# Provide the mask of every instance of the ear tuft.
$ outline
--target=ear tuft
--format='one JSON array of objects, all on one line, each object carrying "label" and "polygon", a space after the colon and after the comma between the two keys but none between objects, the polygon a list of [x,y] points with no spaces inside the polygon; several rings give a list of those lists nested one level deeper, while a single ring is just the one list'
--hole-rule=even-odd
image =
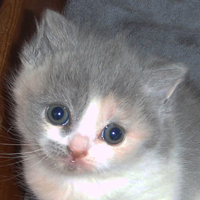
[{"label": "ear tuft", "polygon": [[169,99],[176,89],[179,84],[183,81],[188,70],[187,69],[182,63],[178,63],[174,64],[168,64],[156,65],[149,70],[146,75],[148,76],[147,81],[146,88],[149,94],[151,94],[156,95],[156,96],[165,100]]},{"label": "ear tuft", "polygon": [[65,17],[58,13],[50,10],[46,10],[43,15],[41,21],[37,26],[37,32],[33,37],[31,41],[25,45],[24,46],[21,56],[21,59],[24,66],[30,68],[34,68],[40,66],[44,62],[45,58],[45,57],[56,54],[57,52],[67,50],[71,47],[75,45],[76,37],[76,33],[78,32],[73,24],[68,21]]}]

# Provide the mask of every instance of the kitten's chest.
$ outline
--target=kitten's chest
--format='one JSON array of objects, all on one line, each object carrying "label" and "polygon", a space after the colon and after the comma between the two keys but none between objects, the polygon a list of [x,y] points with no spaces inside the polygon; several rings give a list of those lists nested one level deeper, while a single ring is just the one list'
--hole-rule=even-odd
[{"label": "kitten's chest", "polygon": [[57,199],[62,200],[75,200],[79,199],[86,200],[105,200],[109,199],[111,200],[122,199],[131,200],[135,199],[142,200],[177,200],[176,196],[178,193],[179,166],[174,161],[170,162],[167,166],[163,164],[158,160],[152,161],[152,157],[149,155],[144,158],[140,163],[136,165],[130,170],[119,171],[119,175],[108,175],[108,177],[101,178],[100,176],[88,177],[69,178],[68,176],[59,176],[46,169],[42,164],[38,164],[37,167],[33,167],[32,170],[28,170],[30,166],[34,166],[37,161],[33,159],[25,162],[25,175],[28,183],[37,195],[42,199],[49,200],[53,200]]}]

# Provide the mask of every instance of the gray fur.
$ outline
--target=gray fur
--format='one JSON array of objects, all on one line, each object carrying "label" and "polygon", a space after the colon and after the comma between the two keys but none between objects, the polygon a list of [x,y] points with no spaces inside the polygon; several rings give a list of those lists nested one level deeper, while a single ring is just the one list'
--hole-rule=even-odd
[{"label": "gray fur", "polygon": [[[22,143],[31,145],[22,149],[22,155],[26,155],[25,151],[31,152],[35,159],[37,168],[45,169],[45,173],[49,172],[49,179],[53,177],[63,181],[68,179],[86,181],[95,179],[99,183],[112,177],[120,178],[126,172],[130,172],[129,181],[126,192],[120,189],[97,198],[103,200],[107,199],[148,200],[152,198],[153,193],[140,191],[140,187],[136,188],[140,180],[130,179],[136,176],[139,169],[142,178],[146,170],[152,172],[152,177],[156,180],[159,175],[152,166],[159,160],[158,170],[165,174],[162,168],[167,169],[176,175],[175,182],[169,182],[175,185],[172,200],[197,200],[200,188],[200,175],[198,169],[200,162],[199,150],[200,136],[199,92],[188,78],[187,69],[181,63],[175,64],[153,57],[145,57],[126,44],[126,36],[121,34],[108,40],[97,34],[95,30],[90,33],[85,29],[78,28],[62,16],[52,11],[46,11],[38,28],[37,33],[30,43],[25,45],[21,55],[22,69],[15,81],[14,96],[16,103],[16,124],[19,132],[22,137]],[[136,154],[127,154],[120,160],[112,160],[108,168],[96,169],[92,171],[76,172],[76,168],[68,166],[61,168],[57,165],[55,158],[70,154],[67,148],[68,143],[64,145],[45,139],[44,126],[49,122],[41,115],[51,103],[58,102],[67,106],[70,111],[71,120],[69,125],[62,127],[61,136],[70,139],[90,100],[95,97],[103,98],[112,93],[117,99],[118,106],[126,112],[126,123],[123,124],[127,130],[136,123],[148,132],[149,136],[142,142]],[[29,160],[24,158],[24,171],[25,179],[30,189],[39,200],[52,200],[44,190],[42,194],[35,189],[34,176],[30,181],[28,175],[34,170],[34,166],[27,167]],[[95,199],[90,196],[86,197],[76,192],[75,188],[73,193],[67,200],[88,199]],[[162,199],[169,200],[170,195],[166,196],[167,191],[161,194]],[[148,186],[154,180],[143,180]],[[155,187],[159,189],[163,185],[158,182]],[[168,165],[178,167],[168,169]],[[145,170],[141,172],[141,166],[145,166]],[[144,161],[147,156],[149,165]],[[160,180],[165,185],[165,178]],[[40,140],[44,141],[43,145],[39,144]],[[132,191],[139,191],[138,195]],[[39,148],[39,152],[33,153]],[[52,196],[56,191],[52,190]]]},{"label": "gray fur", "polygon": [[196,82],[200,87],[200,74],[199,70],[200,62],[200,36],[199,32],[200,28],[200,14],[199,10],[200,6],[200,1],[196,0],[185,0],[181,1],[169,0],[164,0],[160,1],[154,0],[147,1],[143,0],[142,1],[132,0],[101,0],[97,1],[83,0],[72,0],[68,8],[66,8],[65,14],[67,18],[74,22],[79,23],[83,26],[87,24],[91,26],[95,26],[102,35],[103,31],[105,35],[112,36],[121,31],[126,31],[129,33],[127,39],[131,46],[136,46],[142,49],[143,54],[154,54],[172,61],[178,62],[182,62],[188,65],[192,77]]}]

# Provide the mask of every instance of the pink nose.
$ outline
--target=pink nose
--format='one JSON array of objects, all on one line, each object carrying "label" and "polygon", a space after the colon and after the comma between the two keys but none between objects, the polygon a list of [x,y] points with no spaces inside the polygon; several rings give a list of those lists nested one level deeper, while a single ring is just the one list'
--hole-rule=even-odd
[{"label": "pink nose", "polygon": [[89,144],[89,138],[86,136],[82,136],[79,134],[78,134],[74,136],[71,141],[68,147],[69,147],[73,161],[74,161],[78,158],[80,158],[84,157],[88,154]]}]

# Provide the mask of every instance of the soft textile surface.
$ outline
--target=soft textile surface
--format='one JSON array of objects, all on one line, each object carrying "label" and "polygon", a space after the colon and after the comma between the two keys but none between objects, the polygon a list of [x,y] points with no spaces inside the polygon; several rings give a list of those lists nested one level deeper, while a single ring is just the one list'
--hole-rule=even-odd
[{"label": "soft textile surface", "polygon": [[67,18],[82,25],[89,24],[97,27],[99,33],[103,33],[108,36],[112,36],[120,31],[127,30],[129,34],[128,41],[131,45],[140,47],[145,54],[154,54],[158,56],[166,58],[173,61],[185,63],[191,70],[191,74],[192,76],[200,87],[200,6],[200,0],[121,0],[71,0],[69,7],[66,7],[65,12]]}]

